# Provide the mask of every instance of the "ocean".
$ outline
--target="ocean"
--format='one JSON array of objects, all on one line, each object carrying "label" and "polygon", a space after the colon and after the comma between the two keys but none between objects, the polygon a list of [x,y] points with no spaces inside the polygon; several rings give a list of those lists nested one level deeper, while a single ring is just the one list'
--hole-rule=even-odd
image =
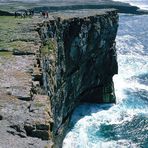
[{"label": "ocean", "polygon": [[[63,143],[63,148],[148,148],[148,15],[134,15],[120,14],[118,33],[116,39],[119,69],[119,74],[114,76],[115,90],[117,100],[117,104],[101,104],[103,105],[95,104],[83,104],[76,108],[72,116],[70,125],[70,129]],[[142,2],[145,2],[148,6],[148,1],[146,0]]]}]

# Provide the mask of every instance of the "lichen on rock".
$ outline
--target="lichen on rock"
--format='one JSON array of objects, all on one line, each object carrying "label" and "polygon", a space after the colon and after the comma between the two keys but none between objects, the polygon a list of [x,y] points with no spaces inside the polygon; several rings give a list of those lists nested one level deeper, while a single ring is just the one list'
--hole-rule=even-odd
[{"label": "lichen on rock", "polygon": [[[4,146],[6,144],[10,147],[11,143],[16,147],[41,147],[53,147],[58,148],[62,147],[62,142],[68,128],[70,118],[77,105],[82,102],[97,103],[115,103],[116,98],[115,97],[114,87],[112,79],[113,75],[118,73],[118,69],[115,41],[118,25],[118,15],[116,10],[112,9],[104,9],[95,11],[84,10],[82,14],[77,11],[66,14],[57,13],[47,19],[40,18],[36,16],[32,18],[19,20],[17,17],[16,21],[13,17],[3,18],[0,24],[3,28],[1,33],[2,37],[0,41],[0,84],[1,82],[0,91],[0,140],[0,145]],[[12,29],[10,26],[9,21],[13,24]],[[7,21],[8,24],[4,25]]]},{"label": "lichen on rock", "polygon": [[114,74],[117,74],[118,70],[116,50],[115,43],[115,39],[117,31],[118,25],[118,16],[116,10],[109,10],[101,10],[88,15],[88,12],[80,16],[74,15],[74,14],[68,18],[63,15],[62,16],[56,15],[54,20],[46,21],[45,30],[43,25],[39,31],[41,38],[42,36],[43,43],[51,43],[47,41],[56,41],[56,47],[53,47],[53,51],[47,56],[42,56],[41,60],[43,72],[43,86],[47,93],[50,97],[54,123],[52,129],[55,141],[55,146],[61,145],[62,140],[65,134],[69,121],[71,115],[76,106],[81,102],[106,103],[114,103],[116,102],[113,82],[112,78]]}]

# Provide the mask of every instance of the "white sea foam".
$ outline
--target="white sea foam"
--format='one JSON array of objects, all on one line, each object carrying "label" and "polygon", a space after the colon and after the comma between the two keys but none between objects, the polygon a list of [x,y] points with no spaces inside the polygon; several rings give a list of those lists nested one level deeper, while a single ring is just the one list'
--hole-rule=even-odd
[{"label": "white sea foam", "polygon": [[[116,92],[117,102],[116,106],[112,104],[110,105],[99,105],[93,104],[95,105],[86,104],[80,105],[75,111],[72,117],[71,125],[73,125],[73,129],[68,133],[63,143],[63,148],[107,148],[118,147],[125,148],[127,147],[138,148],[138,145],[129,139],[113,140],[107,140],[100,134],[103,134],[99,131],[102,125],[108,126],[115,125],[119,126],[125,123],[131,123],[135,117],[139,116],[143,116],[148,117],[147,109],[148,111],[148,101],[145,99],[148,95],[148,87],[145,83],[140,83],[137,78],[143,74],[148,74],[148,56],[145,51],[148,49],[146,49],[147,41],[143,43],[143,38],[139,38],[134,34],[135,30],[133,32],[133,27],[134,23],[131,21],[124,20],[120,22],[123,25],[119,25],[119,30],[118,35],[116,40],[117,42],[117,48],[119,68],[119,74],[114,76],[115,92]],[[133,16],[135,20],[137,27],[140,19],[142,18]],[[143,37],[147,34],[144,30],[140,33],[146,34]],[[143,25],[139,23],[139,27],[143,27]],[[146,31],[148,29],[146,25],[145,27]],[[142,95],[142,90],[144,92]],[[124,25],[124,30],[122,30],[123,28]],[[118,133],[115,135],[118,136]]]},{"label": "white sea foam", "polygon": [[[86,116],[79,120],[75,125],[73,129],[66,137],[63,143],[63,148],[91,148],[89,147],[98,148],[105,148],[118,147],[118,146],[122,147],[133,146],[133,147],[137,145],[128,140],[110,141],[105,141],[101,136],[97,135],[98,136],[95,140],[95,137],[90,137],[90,136],[94,131],[94,133],[98,131],[101,124],[110,124],[108,125],[116,124],[120,125],[121,124],[128,121],[130,122],[134,117],[137,113],[141,113],[141,110],[129,109],[122,107],[118,105],[116,105],[114,106],[108,110],[103,110],[99,112],[95,113],[93,113],[89,116]],[[77,113],[74,115],[78,117],[80,112],[85,115],[85,113],[82,113],[81,110],[83,110],[85,108],[86,111],[86,107],[89,112],[93,107],[90,107],[90,105],[81,105],[75,113]],[[146,113],[148,111],[144,110],[146,111],[142,113]],[[90,128],[91,130],[91,131],[89,130]]]}]

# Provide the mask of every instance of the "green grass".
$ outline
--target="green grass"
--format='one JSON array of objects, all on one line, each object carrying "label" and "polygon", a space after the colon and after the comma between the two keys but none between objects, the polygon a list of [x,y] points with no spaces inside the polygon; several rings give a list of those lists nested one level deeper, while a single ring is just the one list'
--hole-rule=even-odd
[{"label": "green grass", "polygon": [[40,107],[44,106],[44,104],[40,102],[36,102],[35,105],[36,107]]},{"label": "green grass", "polygon": [[49,53],[48,49],[48,45],[46,45],[41,48],[41,53],[44,55]]},{"label": "green grass", "polygon": [[7,30],[8,29],[10,31],[14,31],[14,30],[19,28],[17,27],[24,23],[32,19],[30,18],[22,18],[20,17],[16,18],[13,16],[0,16],[0,30]]},{"label": "green grass", "polygon": [[9,52],[5,51],[7,52],[3,51],[1,53],[0,51],[0,56],[11,57],[12,56],[12,52]]},{"label": "green grass", "polygon": [[46,43],[41,49],[41,53],[44,55],[49,54],[53,51],[55,51],[57,47],[57,44],[55,40],[50,38]]},{"label": "green grass", "polygon": [[20,18],[16,18],[13,16],[0,16],[0,48],[5,48],[5,49],[9,48],[9,49],[13,50],[13,48],[21,48],[19,49],[24,50],[24,48],[28,47],[26,42],[28,42],[34,40],[33,36],[27,32],[26,32],[25,36],[23,31],[27,28],[27,25],[29,22],[30,24],[32,19],[30,18],[26,18],[24,19]]}]

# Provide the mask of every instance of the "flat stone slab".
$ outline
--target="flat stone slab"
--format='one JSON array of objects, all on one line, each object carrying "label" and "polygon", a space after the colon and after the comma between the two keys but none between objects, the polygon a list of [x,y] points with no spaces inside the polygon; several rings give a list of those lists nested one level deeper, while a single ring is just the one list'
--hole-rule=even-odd
[{"label": "flat stone slab", "polygon": [[32,56],[18,56],[10,55],[9,57],[1,56],[0,57],[0,64],[1,62],[0,71],[0,91],[4,92],[7,94],[11,95],[16,96],[19,98],[29,99],[31,96],[30,91],[31,93],[32,82],[31,84],[32,79],[31,75],[29,72],[30,69],[33,69],[33,61],[34,57]]},{"label": "flat stone slab", "polygon": [[41,70],[37,64],[37,57],[41,44],[39,35],[36,29],[37,23],[41,21],[37,16],[33,19],[29,18],[25,19],[16,19],[13,17],[0,17],[0,36],[2,36],[0,43],[0,106],[0,148],[27,148],[37,148],[52,147],[53,144],[50,139],[50,123],[52,123],[51,111],[50,104],[48,96],[33,94],[32,89],[35,87],[40,87],[39,81],[33,81],[33,75],[41,77]]}]

